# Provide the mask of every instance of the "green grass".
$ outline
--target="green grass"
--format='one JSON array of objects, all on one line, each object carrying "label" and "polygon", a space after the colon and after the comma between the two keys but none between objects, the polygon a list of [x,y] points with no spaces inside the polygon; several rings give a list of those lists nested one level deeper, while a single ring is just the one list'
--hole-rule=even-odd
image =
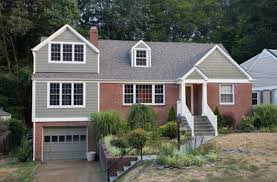
[{"label": "green grass", "polygon": [[31,161],[29,162],[21,162],[11,161],[6,164],[4,164],[0,165],[0,182],[31,182],[33,177],[33,174],[38,164],[39,163]]}]

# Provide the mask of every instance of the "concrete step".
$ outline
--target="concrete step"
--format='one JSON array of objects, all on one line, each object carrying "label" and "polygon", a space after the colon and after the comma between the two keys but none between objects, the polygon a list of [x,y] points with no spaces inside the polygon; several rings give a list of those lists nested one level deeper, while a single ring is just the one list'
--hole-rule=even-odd
[{"label": "concrete step", "polygon": [[214,136],[215,134],[215,132],[195,132],[194,135],[197,136]]}]

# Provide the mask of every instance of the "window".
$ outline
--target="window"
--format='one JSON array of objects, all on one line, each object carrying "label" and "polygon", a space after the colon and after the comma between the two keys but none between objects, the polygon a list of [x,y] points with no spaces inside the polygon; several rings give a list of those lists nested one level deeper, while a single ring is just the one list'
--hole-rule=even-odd
[{"label": "window", "polygon": [[64,63],[85,63],[85,45],[81,43],[76,43],[72,42],[74,43],[50,43],[49,46],[49,62]]},{"label": "window", "polygon": [[256,93],[252,93],[252,105],[257,105],[258,103],[258,94]]},{"label": "window", "polygon": [[72,142],[72,135],[67,135],[66,138],[66,142]]},{"label": "window", "polygon": [[225,84],[223,85],[224,84],[220,85],[220,103],[223,104],[234,104],[234,86],[231,84]]},{"label": "window", "polygon": [[44,142],[50,142],[50,136],[44,136]]},{"label": "window", "polygon": [[59,136],[59,142],[65,142],[65,136]]},{"label": "window", "polygon": [[86,135],[80,135],[80,141],[86,141]]},{"label": "window", "polygon": [[52,142],[58,142],[58,136],[52,136]]},{"label": "window", "polygon": [[136,50],[136,66],[147,66],[147,51],[145,50]]},{"label": "window", "polygon": [[143,104],[154,104],[152,105],[159,104],[164,104],[164,85],[160,84],[159,85],[139,84],[125,84],[124,87],[124,94],[123,96],[124,100],[124,104],[142,103]]},{"label": "window", "polygon": [[49,83],[49,99],[48,103],[49,103],[48,107],[78,107],[86,105],[84,103],[84,83],[72,83],[68,82],[64,83],[56,82],[54,83]]},{"label": "window", "polygon": [[73,141],[79,141],[79,135],[73,135]]}]

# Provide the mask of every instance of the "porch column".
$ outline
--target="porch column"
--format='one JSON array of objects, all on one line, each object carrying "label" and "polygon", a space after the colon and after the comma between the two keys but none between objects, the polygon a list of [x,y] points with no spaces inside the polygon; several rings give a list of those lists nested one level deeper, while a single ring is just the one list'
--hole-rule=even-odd
[{"label": "porch column", "polygon": [[186,89],[185,84],[183,81],[180,85],[180,94],[181,108],[181,113],[183,113],[183,104],[186,104],[186,91],[185,87]]},{"label": "porch column", "polygon": [[206,114],[207,100],[207,84],[205,81],[202,85],[202,115],[205,115]]}]

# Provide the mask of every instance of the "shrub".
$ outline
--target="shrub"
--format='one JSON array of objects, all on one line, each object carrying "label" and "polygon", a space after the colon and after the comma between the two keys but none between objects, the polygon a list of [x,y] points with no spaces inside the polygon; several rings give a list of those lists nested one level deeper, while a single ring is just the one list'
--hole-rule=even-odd
[{"label": "shrub", "polygon": [[219,127],[218,130],[219,133],[222,134],[227,134],[228,132],[228,128],[226,127]]},{"label": "shrub", "polygon": [[97,139],[99,140],[99,139],[104,137],[110,134],[116,134],[119,130],[121,126],[123,123],[123,121],[119,112],[115,111],[104,111],[102,112],[95,112],[91,114],[91,126],[93,129]]},{"label": "shrub", "polygon": [[142,148],[145,144],[147,140],[147,134],[145,130],[141,128],[137,128],[139,129],[136,129],[130,132],[130,133],[128,137],[128,141],[130,146],[137,149],[142,149]]},{"label": "shrub", "polygon": [[148,133],[148,139],[147,143],[152,146],[156,147],[160,148],[159,147],[161,143],[161,139],[160,134],[158,130],[154,130]]},{"label": "shrub", "polygon": [[105,137],[104,138],[103,140],[106,147],[110,155],[115,157],[116,156],[120,156],[122,154],[123,150],[121,150],[121,149],[117,147],[112,145],[111,142],[113,138],[113,136],[111,135],[109,135]]},{"label": "shrub", "polygon": [[214,162],[218,160],[219,159],[219,155],[218,152],[214,151],[210,151],[206,156],[208,161],[210,162]]},{"label": "shrub", "polygon": [[0,136],[6,132],[9,131],[8,126],[8,122],[4,120],[0,120]]},{"label": "shrub", "polygon": [[171,139],[176,138],[178,133],[177,133],[178,131],[176,122],[172,121],[170,122],[169,122],[163,125],[159,128],[160,131],[162,136],[167,137],[169,137]]},{"label": "shrub", "polygon": [[253,112],[254,122],[254,126],[255,126],[259,129],[263,127],[268,127],[277,126],[277,106],[275,105],[266,104],[264,105],[258,105],[254,107]]},{"label": "shrub", "polygon": [[128,114],[128,125],[132,130],[138,128],[142,128],[146,130],[150,130],[153,128],[155,120],[156,120],[156,115],[152,107],[146,105],[140,104],[135,104],[131,106],[131,107]]},{"label": "shrub", "polygon": [[17,140],[17,144],[18,146],[21,142],[22,137],[25,135],[26,131],[26,130],[22,122],[22,121],[15,119],[11,118],[13,119],[8,120],[8,127],[11,132],[11,133],[14,138],[16,142]]},{"label": "shrub", "polygon": [[239,129],[243,132],[251,132],[255,130],[254,123],[255,121],[253,117],[249,116],[244,116],[241,118],[240,125]]},{"label": "shrub", "polygon": [[218,106],[217,105],[214,111],[214,113],[217,117],[217,121],[219,129],[220,128],[225,126],[226,124],[222,115],[220,111]]},{"label": "shrub", "polygon": [[169,111],[168,114],[167,122],[168,120],[168,122],[176,120],[176,112],[174,107],[172,106]]},{"label": "shrub", "polygon": [[110,141],[111,145],[112,145],[119,148],[128,148],[128,143],[126,139],[121,137],[116,137],[112,138],[112,140]]},{"label": "shrub", "polygon": [[231,113],[227,113],[229,114],[225,114],[223,115],[224,123],[224,127],[231,128],[233,129],[235,127],[236,121],[234,118],[233,114]]},{"label": "shrub", "polygon": [[17,152],[17,159],[21,162],[26,162],[29,158],[31,154],[31,146],[30,146],[26,137],[23,137],[21,141],[20,147],[19,148]]}]

